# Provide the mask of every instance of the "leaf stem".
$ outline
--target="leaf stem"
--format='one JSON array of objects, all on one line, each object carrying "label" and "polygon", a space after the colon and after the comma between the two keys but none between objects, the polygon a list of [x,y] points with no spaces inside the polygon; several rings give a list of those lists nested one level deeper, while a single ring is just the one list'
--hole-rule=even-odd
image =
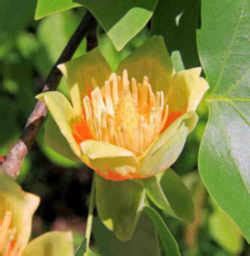
[{"label": "leaf stem", "polygon": [[93,178],[91,188],[89,203],[89,207],[87,220],[85,236],[86,242],[86,250],[87,252],[90,247],[90,243],[92,230],[93,222],[94,213],[95,201],[95,174],[93,174]]}]

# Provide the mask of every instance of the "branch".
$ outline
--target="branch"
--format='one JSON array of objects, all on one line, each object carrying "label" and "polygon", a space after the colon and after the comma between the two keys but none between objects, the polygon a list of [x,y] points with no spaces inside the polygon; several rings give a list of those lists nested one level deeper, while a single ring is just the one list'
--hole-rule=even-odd
[{"label": "branch", "polygon": [[[47,109],[44,103],[38,100],[32,112],[28,118],[22,134],[20,138],[15,145],[11,148],[9,152],[0,163],[0,171],[3,171],[12,177],[16,177],[19,173],[23,160],[28,153],[31,147],[35,140],[39,130],[42,124],[47,113]],[[88,12],[83,18],[75,32],[73,34],[60,56],[50,71],[48,76],[44,84],[42,91],[55,90],[60,82],[62,76],[61,72],[57,69],[57,65],[64,62],[70,60],[83,38],[87,34],[95,29],[96,25],[95,20]]]}]

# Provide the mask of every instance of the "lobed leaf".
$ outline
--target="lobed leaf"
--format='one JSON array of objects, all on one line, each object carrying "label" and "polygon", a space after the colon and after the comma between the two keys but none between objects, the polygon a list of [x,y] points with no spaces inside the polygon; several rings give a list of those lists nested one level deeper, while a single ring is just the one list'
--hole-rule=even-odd
[{"label": "lobed leaf", "polygon": [[250,68],[250,46],[249,42],[250,32],[250,2],[247,0],[240,0],[236,1],[224,0],[218,1],[214,0],[208,1],[202,0],[202,25],[201,29],[198,33],[198,42],[200,58],[202,63],[211,88],[210,95],[207,100],[209,107],[209,121],[201,144],[199,156],[199,166],[201,177],[209,192],[224,211],[231,216],[234,221],[239,225],[242,232],[248,241],[250,241],[250,224],[248,220],[250,213],[250,153],[249,149],[250,141],[250,78],[249,74]]}]

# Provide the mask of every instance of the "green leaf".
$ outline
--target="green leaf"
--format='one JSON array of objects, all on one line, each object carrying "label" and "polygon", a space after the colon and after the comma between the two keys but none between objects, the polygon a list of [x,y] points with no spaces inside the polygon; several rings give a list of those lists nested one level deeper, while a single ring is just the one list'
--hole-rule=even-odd
[{"label": "green leaf", "polygon": [[171,54],[171,58],[174,68],[177,72],[180,71],[184,70],[185,69],[183,61],[181,55],[180,51],[176,50],[177,51],[173,51]]},{"label": "green leaf", "polygon": [[169,52],[171,53],[176,50],[180,52],[182,58],[186,68],[197,66],[199,66],[199,60],[197,52],[196,37],[196,29],[198,28],[199,22],[200,11],[199,4],[200,0],[188,0],[190,1],[182,0],[159,0],[159,3],[155,11],[152,21],[152,29],[153,33],[163,35],[165,39]]},{"label": "green leaf", "polygon": [[168,255],[175,256],[181,256],[179,247],[175,239],[168,228],[166,224],[157,211],[150,207],[145,207],[145,211],[146,213],[153,223],[153,224],[158,232],[160,239],[162,247],[164,254],[162,255],[166,256]]},{"label": "green leaf", "polygon": [[76,253],[75,256],[83,256],[86,250],[86,239],[84,239],[81,244],[79,248],[78,248]]},{"label": "green leaf", "polygon": [[129,240],[132,236],[134,232],[137,222],[143,208],[144,204],[145,194],[142,186],[132,181],[115,182],[111,181],[105,180],[97,175],[96,178],[96,204],[99,217],[107,228],[113,231],[117,238],[124,241]]},{"label": "green leaf", "polygon": [[224,211],[231,216],[234,221],[240,226],[242,232],[248,241],[250,241],[250,223],[248,219],[250,215],[250,153],[249,155],[250,133],[250,79],[249,75],[250,67],[250,46],[249,42],[250,32],[250,4],[248,0],[240,0],[236,1],[220,0],[202,1],[202,27],[198,34],[198,41],[200,57],[208,80],[210,84],[211,90],[210,94],[207,100],[209,107],[209,121],[201,145],[199,157],[199,164],[201,177],[209,192]]},{"label": "green leaf", "polygon": [[37,3],[35,15],[35,19],[40,19],[46,16],[60,12],[62,12],[80,6],[79,4],[73,2],[73,0],[37,0]]},{"label": "green leaf", "polygon": [[216,205],[214,205],[214,210],[213,214],[209,217],[209,226],[210,232],[215,241],[222,246],[225,250],[234,255],[239,255],[241,252],[243,248],[243,240],[240,231],[238,227],[227,214]]},{"label": "green leaf", "polygon": [[18,32],[26,27],[32,19],[33,14],[35,7],[35,0],[16,1],[14,0],[1,0],[0,3],[0,38],[1,44],[7,40],[8,38],[12,38],[16,37],[17,33]]},{"label": "green leaf", "polygon": [[153,203],[167,214],[173,217],[182,219],[187,222],[192,220],[194,216],[194,209],[191,194],[184,184],[179,176],[178,176],[173,170],[169,169],[163,173],[151,178],[147,179],[143,181],[148,196]]},{"label": "green leaf", "polygon": [[95,0],[97,1],[89,0],[78,0],[77,2],[83,3],[83,6],[90,10],[104,29],[112,41],[117,50],[121,50],[138,32],[140,32],[150,19],[157,4],[157,0],[135,0]]},{"label": "green leaf", "polygon": [[105,228],[99,220],[95,219],[94,226],[94,236],[96,240],[96,245],[100,252],[102,256],[142,256],[140,255],[147,256],[161,256],[158,238],[154,228],[148,217],[144,213],[140,219],[138,223],[135,231],[133,236],[130,240],[126,242],[122,242],[117,239],[114,234]]},{"label": "green leaf", "polygon": [[178,216],[187,221],[192,221],[194,217],[194,208],[190,191],[185,186],[180,178],[173,170],[169,169],[164,174],[161,179],[161,186],[170,203],[176,214]]},{"label": "green leaf", "polygon": [[173,217],[178,218],[174,212],[160,184],[161,175],[156,175],[158,176],[154,176],[151,178],[145,179],[142,181],[144,186],[146,190],[147,195],[152,202],[159,208],[165,212],[163,213],[165,213]]},{"label": "green leaf", "polygon": [[131,53],[131,49],[127,46],[130,46],[128,45],[121,51],[117,51],[112,43],[111,39],[104,34],[105,35],[100,35],[98,38],[98,47],[101,53],[104,57],[107,62],[110,66],[112,70],[112,71],[116,71],[117,68],[122,60],[126,57]]},{"label": "green leaf", "polygon": [[[78,25],[80,21],[80,17],[71,11],[66,13],[61,13],[47,18],[40,22],[38,28],[37,36],[41,44],[40,49],[36,57],[36,62],[38,66],[39,71],[44,75],[46,75],[51,67],[55,62],[58,58],[69,39]],[[78,57],[86,52],[86,41],[84,40],[79,46],[74,55],[74,57]],[[53,0],[49,2],[54,2]]]}]

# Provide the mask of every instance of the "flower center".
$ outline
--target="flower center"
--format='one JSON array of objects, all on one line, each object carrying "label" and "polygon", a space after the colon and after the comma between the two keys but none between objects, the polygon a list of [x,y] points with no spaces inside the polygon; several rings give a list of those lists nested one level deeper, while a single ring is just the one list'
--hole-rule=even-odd
[{"label": "flower center", "polygon": [[94,139],[111,143],[127,149],[134,152],[137,155],[141,154],[153,141],[160,133],[166,122],[168,115],[168,106],[165,101],[165,96],[163,91],[153,92],[151,85],[147,77],[145,76],[142,82],[137,82],[135,78],[129,79],[128,77],[128,73],[125,69],[120,77],[114,72],[101,88],[97,86],[90,92],[89,96],[85,96],[83,99],[83,105],[86,122],[91,134]]},{"label": "flower center", "polygon": [[0,255],[7,256],[20,256],[23,248],[22,247],[16,238],[16,229],[12,227],[11,228],[12,218],[12,214],[10,211],[6,211],[3,217],[2,221],[0,221]]}]

